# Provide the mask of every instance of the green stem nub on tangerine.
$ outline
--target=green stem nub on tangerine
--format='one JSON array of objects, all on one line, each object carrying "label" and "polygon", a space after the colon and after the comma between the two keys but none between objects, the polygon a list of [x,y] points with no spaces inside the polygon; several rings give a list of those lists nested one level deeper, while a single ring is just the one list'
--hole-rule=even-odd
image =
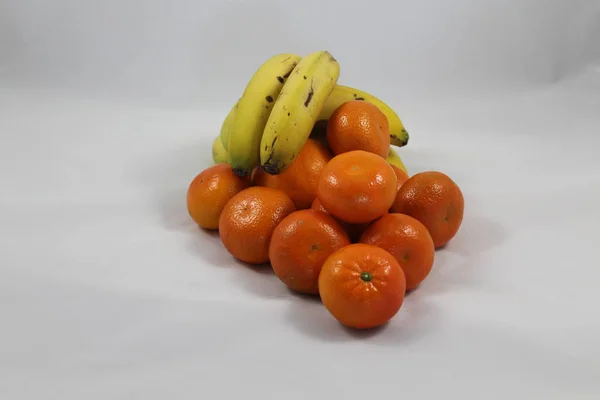
[{"label": "green stem nub on tangerine", "polygon": [[361,278],[364,282],[368,282],[372,280],[372,276],[370,272],[365,272],[367,271],[363,272],[362,271]]}]

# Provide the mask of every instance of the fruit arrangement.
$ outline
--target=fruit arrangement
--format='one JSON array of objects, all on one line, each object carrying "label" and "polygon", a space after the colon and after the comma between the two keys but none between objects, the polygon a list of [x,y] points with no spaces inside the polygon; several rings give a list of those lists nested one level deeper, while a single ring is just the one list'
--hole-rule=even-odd
[{"label": "fruit arrangement", "polygon": [[396,112],[373,95],[338,83],[340,68],[338,61],[327,51],[318,51],[302,57],[292,54],[277,54],[260,66],[224,120],[220,132],[211,145],[214,164],[198,174],[190,183],[187,194],[187,206],[190,217],[203,229],[217,230],[225,249],[239,261],[249,264],[270,264],[278,279],[293,292],[320,296],[323,305],[337,321],[350,328],[365,329],[382,325],[394,317],[401,308],[407,292],[418,288],[432,271],[436,251],[453,239],[461,226],[464,210],[463,194],[455,182],[445,174],[437,171],[420,172],[410,176],[395,147],[400,148],[408,144],[409,136]]}]

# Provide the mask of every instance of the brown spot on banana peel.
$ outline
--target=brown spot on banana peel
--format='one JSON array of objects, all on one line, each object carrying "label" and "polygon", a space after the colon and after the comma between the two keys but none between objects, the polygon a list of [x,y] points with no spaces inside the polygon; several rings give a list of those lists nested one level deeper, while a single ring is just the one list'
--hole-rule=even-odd
[{"label": "brown spot on banana peel", "polygon": [[310,88],[306,101],[304,102],[304,106],[307,107],[308,107],[314,95],[313,79],[312,81],[311,79],[311,84]]},{"label": "brown spot on banana peel", "polygon": [[274,100],[272,96],[268,95],[265,99],[270,103],[272,103]]},{"label": "brown spot on banana peel", "polygon": [[285,79],[281,76],[277,76],[277,80],[282,84],[284,83]]},{"label": "brown spot on banana peel", "polygon": [[366,99],[363,97],[356,97],[355,100],[361,100],[361,101]]},{"label": "brown spot on banana peel", "polygon": [[284,79],[288,78],[291,74],[293,70],[293,67],[289,72],[284,75],[283,76]]}]

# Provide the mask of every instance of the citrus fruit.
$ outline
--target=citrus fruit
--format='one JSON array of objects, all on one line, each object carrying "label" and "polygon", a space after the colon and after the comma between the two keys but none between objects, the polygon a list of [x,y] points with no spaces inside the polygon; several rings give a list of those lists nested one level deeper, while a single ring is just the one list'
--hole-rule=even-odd
[{"label": "citrus fruit", "polygon": [[319,177],[324,167],[332,157],[331,153],[324,144],[314,139],[308,139],[293,163],[281,173],[277,175],[270,175],[259,167],[254,171],[252,180],[255,185],[269,187],[282,190],[291,198],[298,210],[310,208],[313,200],[315,199]]},{"label": "citrus fruit", "polygon": [[321,174],[317,191],[317,197],[328,212],[335,217],[346,222],[357,224],[370,222],[383,215],[388,211],[396,196],[397,179],[393,169],[384,159],[374,154],[361,150],[354,150],[336,156],[326,165]]},{"label": "citrus fruit", "polygon": [[401,169],[395,166],[390,164],[396,175],[397,179],[397,192],[403,184],[405,182],[409,179],[409,177],[407,173]]},{"label": "citrus fruit", "polygon": [[203,228],[213,230],[218,229],[219,217],[223,208],[229,199],[237,193],[246,188],[250,185],[250,180],[246,178],[241,178],[234,174],[230,165],[224,163],[211,166],[198,174],[191,182],[188,188],[186,197],[187,209],[190,216],[197,224]]},{"label": "citrus fruit", "polygon": [[[359,241],[360,237],[363,232],[369,225],[369,223],[357,224],[353,224],[342,221],[336,218],[336,220],[342,227],[348,235],[352,243]],[[311,208],[313,210],[328,213],[318,198],[313,201]]]},{"label": "citrus fruit", "polygon": [[362,150],[374,153],[384,158],[387,156],[390,148],[390,133],[387,118],[383,112],[373,104],[362,100],[353,100],[342,104],[335,110],[328,120],[327,129],[327,140],[335,155],[354,150]]},{"label": "citrus fruit", "polygon": [[369,244],[357,243],[342,248],[329,256],[322,267],[318,282],[320,295],[323,303],[327,310],[342,324],[349,327],[360,329],[374,328],[387,322],[398,312],[402,305],[405,295],[406,283],[403,271],[399,263],[390,253],[383,249]]},{"label": "citrus fruit", "polygon": [[[311,209],[325,213],[328,213],[326,209],[324,208],[322,204],[318,198],[317,199],[316,197],[311,206]],[[342,223],[344,222],[342,221],[341,221]]]},{"label": "citrus fruit", "polygon": [[351,243],[347,234],[336,220],[328,214],[308,209],[294,212],[283,219],[275,229],[271,238],[269,250],[269,256],[271,264],[276,276],[291,289],[301,293],[310,294],[318,294],[318,277],[322,266],[327,257],[337,250]]},{"label": "citrus fruit", "polygon": [[360,242],[380,247],[392,254],[402,267],[406,280],[406,289],[410,290],[415,288],[427,277],[431,270],[434,262],[435,249],[433,241],[426,227],[416,219],[404,214],[392,213],[383,216],[369,226],[361,236]]},{"label": "citrus fruit", "polygon": [[393,212],[407,214],[417,219],[427,227],[436,248],[442,247],[450,241],[457,233],[463,220],[464,208],[464,200],[462,192],[456,183],[445,174],[435,171],[428,171],[415,174],[404,183],[399,191],[392,207]]},{"label": "citrus fruit", "polygon": [[263,187],[250,187],[234,195],[226,204],[219,219],[219,231],[220,237],[225,247],[233,256],[242,261],[253,264],[262,264],[269,261],[269,246],[272,234],[276,227],[284,218],[295,210],[294,204],[288,196],[280,190]]}]

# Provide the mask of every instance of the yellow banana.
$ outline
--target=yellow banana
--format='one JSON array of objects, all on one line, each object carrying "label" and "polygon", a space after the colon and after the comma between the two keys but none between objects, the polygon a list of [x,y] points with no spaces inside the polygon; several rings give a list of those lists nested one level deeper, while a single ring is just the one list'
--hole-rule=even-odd
[{"label": "yellow banana", "polygon": [[212,149],[212,157],[215,164],[223,163],[227,163],[229,159],[227,151],[223,145],[222,141],[220,136],[218,136],[213,140]]},{"label": "yellow banana", "polygon": [[388,155],[385,160],[390,164],[395,166],[402,170],[408,174],[408,173],[407,169],[399,155],[393,148],[390,148]]},{"label": "yellow banana", "polygon": [[370,94],[348,86],[336,85],[330,95],[327,99],[322,109],[318,118],[320,120],[327,120],[340,105],[348,101],[355,100],[365,100],[377,106],[386,116],[388,120],[390,131],[390,138],[391,144],[400,147],[404,146],[408,143],[409,135],[397,113],[388,105],[374,96]]},{"label": "yellow banana", "polygon": [[281,173],[293,162],[308,138],[327,98],[330,94],[338,79],[340,72],[340,65],[328,51],[317,51],[306,56],[300,61],[285,84],[273,107],[262,136],[260,147],[260,161],[263,169],[268,173],[274,175]]},{"label": "yellow banana", "polygon": [[240,176],[247,176],[260,163],[260,152],[261,138],[271,111],[289,75],[301,59],[299,55],[289,54],[278,54],[269,59],[259,67],[252,77],[238,103],[233,120],[227,147],[230,163],[235,173]]},{"label": "yellow banana", "polygon": [[220,134],[219,136],[221,139],[223,147],[227,150],[229,146],[229,140],[233,123],[235,116],[238,103],[237,101],[224,120],[222,124]]}]

